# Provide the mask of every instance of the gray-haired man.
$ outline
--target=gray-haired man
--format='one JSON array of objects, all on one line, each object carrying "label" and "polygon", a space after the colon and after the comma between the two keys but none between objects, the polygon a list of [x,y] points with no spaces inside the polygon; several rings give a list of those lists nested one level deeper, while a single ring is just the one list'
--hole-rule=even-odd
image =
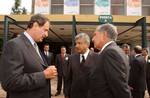
[{"label": "gray-haired man", "polygon": [[94,43],[94,47],[100,50],[98,58],[98,64],[92,71],[90,77],[90,85],[89,94],[88,98],[130,98],[131,96],[127,81],[129,69],[129,64],[124,52],[119,48],[115,42],[117,38],[117,34],[118,35],[116,27],[110,24],[104,24],[102,25],[97,27],[94,33],[93,39],[92,39]]},{"label": "gray-haired man", "polygon": [[85,33],[79,33],[75,38],[76,46],[75,44],[76,52],[78,53],[73,54],[69,59],[69,71],[67,80],[68,80],[67,84],[68,90],[68,97],[71,98],[87,98],[88,90],[88,77],[90,76],[88,76],[91,69],[95,64],[95,61],[94,61],[96,57],[96,54],[93,52],[89,50],[90,43],[90,39],[88,35]]}]

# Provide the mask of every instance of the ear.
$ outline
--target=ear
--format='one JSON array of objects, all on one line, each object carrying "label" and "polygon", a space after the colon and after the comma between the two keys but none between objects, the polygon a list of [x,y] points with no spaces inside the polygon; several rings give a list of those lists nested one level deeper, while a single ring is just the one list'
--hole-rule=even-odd
[{"label": "ear", "polygon": [[39,27],[38,23],[36,22],[35,22],[33,23],[33,27],[36,27],[34,28]]}]

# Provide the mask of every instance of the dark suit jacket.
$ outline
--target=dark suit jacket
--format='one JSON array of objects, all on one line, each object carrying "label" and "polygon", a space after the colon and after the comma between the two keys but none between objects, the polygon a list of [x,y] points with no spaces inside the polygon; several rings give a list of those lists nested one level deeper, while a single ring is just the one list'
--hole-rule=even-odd
[{"label": "dark suit jacket", "polygon": [[54,58],[53,53],[49,52],[49,56],[46,56],[43,50],[42,54],[47,62],[48,66],[53,65],[54,65]]},{"label": "dark suit jacket", "polygon": [[146,78],[147,86],[149,94],[150,94],[150,56],[148,56],[146,64]]},{"label": "dark suit jacket", "polygon": [[90,51],[88,55],[84,64],[82,65],[80,65],[80,54],[75,54],[71,55],[70,59],[69,57],[69,62],[68,69],[69,67],[68,73],[69,71],[67,78],[67,84],[68,92],[67,94],[69,95],[66,95],[70,97],[68,98],[87,98],[88,90],[88,79],[90,71],[93,66],[95,66],[95,61],[97,54],[93,53],[95,52]]},{"label": "dark suit jacket", "polygon": [[92,71],[90,77],[90,81],[89,94],[88,98],[131,98],[131,94],[128,88],[127,80],[128,76],[127,76],[129,69],[129,63],[127,58],[122,50],[117,46],[115,42],[114,42],[105,47],[104,50],[100,53],[98,58],[98,62],[97,66],[94,67]]},{"label": "dark suit jacket", "polygon": [[2,54],[0,65],[1,65],[0,68],[1,82],[3,89],[10,95],[7,97],[12,98],[50,98],[50,93],[49,81],[45,79],[45,77],[43,71],[44,70],[43,66],[47,67],[46,62],[43,62],[43,61],[38,54],[32,45],[24,34],[20,34],[22,35],[18,37],[9,41],[8,42],[5,46],[3,51]]},{"label": "dark suit jacket", "polygon": [[131,63],[130,75],[129,80],[129,86],[130,86],[134,89],[132,90],[139,91],[143,91],[141,92],[145,91],[146,87],[146,67],[145,69],[146,65],[146,62],[143,56],[141,55],[136,56],[138,57],[134,57]]},{"label": "dark suit jacket", "polygon": [[149,85],[150,83],[150,56],[148,56],[146,64],[146,77],[149,81]]},{"label": "dark suit jacket", "polygon": [[62,76],[65,77],[67,73],[67,67],[69,56],[69,54],[66,54],[64,58],[64,61],[62,61],[61,54],[58,54],[56,57],[56,61],[55,62],[58,73],[58,76]]}]

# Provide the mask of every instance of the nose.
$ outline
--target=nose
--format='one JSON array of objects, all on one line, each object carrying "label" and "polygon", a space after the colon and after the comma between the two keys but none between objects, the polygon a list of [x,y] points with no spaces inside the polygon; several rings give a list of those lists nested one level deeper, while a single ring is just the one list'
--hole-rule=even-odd
[{"label": "nose", "polygon": [[78,44],[77,45],[76,43],[75,48],[78,48]]},{"label": "nose", "polygon": [[92,42],[94,42],[94,36],[92,39]]},{"label": "nose", "polygon": [[48,37],[48,31],[46,31],[45,30],[44,35],[45,38]]},{"label": "nose", "polygon": [[46,37],[48,37],[48,30],[45,34]]}]

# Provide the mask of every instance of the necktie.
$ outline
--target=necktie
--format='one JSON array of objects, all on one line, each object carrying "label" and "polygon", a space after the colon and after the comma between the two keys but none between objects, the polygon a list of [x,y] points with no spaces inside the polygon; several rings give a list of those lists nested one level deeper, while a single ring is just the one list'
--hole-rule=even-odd
[{"label": "necktie", "polygon": [[81,62],[82,64],[85,63],[85,58],[83,54],[82,57],[82,61]]},{"label": "necktie", "polygon": [[64,54],[61,54],[61,57],[63,63],[64,61]]},{"label": "necktie", "polygon": [[34,47],[36,51],[42,60],[43,60],[40,54],[38,46],[35,42],[34,44]]},{"label": "necktie", "polygon": [[49,54],[48,51],[46,51],[46,55],[48,58]]}]

